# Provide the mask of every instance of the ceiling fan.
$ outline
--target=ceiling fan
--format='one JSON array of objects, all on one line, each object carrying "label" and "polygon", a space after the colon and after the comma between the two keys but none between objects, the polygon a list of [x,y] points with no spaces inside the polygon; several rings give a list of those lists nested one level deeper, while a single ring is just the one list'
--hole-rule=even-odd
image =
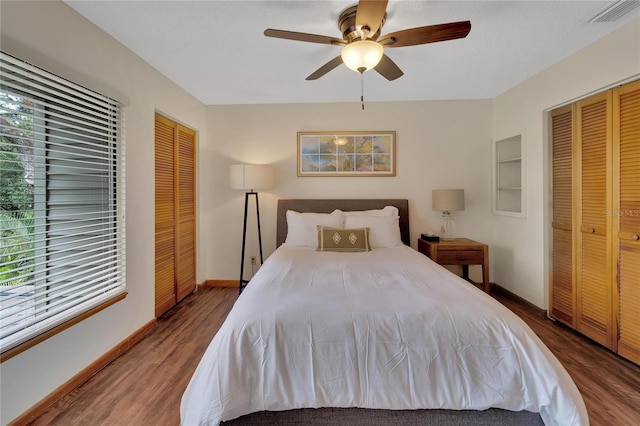
[{"label": "ceiling fan", "polygon": [[274,29],[268,29],[264,31],[265,36],[300,41],[343,46],[341,55],[329,61],[307,77],[306,80],[316,80],[343,63],[353,70],[361,73],[373,69],[390,81],[401,77],[404,73],[384,52],[384,48],[390,48],[410,46],[450,40],[466,37],[472,27],[470,21],[464,21],[406,29],[383,35],[379,35],[386,18],[386,9],[388,0],[359,0],[358,4],[348,8],[341,13],[338,20],[338,26],[343,35],[342,39],[328,36]]}]

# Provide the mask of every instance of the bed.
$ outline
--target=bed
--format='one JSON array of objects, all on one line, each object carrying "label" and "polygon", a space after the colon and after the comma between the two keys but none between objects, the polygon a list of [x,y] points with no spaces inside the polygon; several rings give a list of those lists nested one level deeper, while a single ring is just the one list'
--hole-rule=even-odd
[{"label": "bed", "polygon": [[[486,294],[409,247],[408,200],[278,200],[277,248],[248,284],[202,358],[181,400],[181,421],[184,426],[199,425],[321,424],[326,425],[588,425],[587,413],[580,393],[565,369],[523,321]],[[342,224],[371,224],[364,235],[374,248],[360,252],[319,251],[310,244],[295,244],[300,216],[309,224],[310,212],[318,213],[331,233],[334,218],[328,217],[336,209],[341,210]],[[389,219],[373,218],[391,205],[397,213],[397,240],[385,240]],[[345,219],[343,211],[371,211]]]}]

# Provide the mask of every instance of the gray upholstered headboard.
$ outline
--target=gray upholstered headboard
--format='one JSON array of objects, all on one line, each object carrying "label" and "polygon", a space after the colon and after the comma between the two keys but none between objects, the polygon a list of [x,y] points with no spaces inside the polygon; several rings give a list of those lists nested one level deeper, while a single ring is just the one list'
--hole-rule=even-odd
[{"label": "gray upholstered headboard", "polygon": [[347,211],[378,209],[382,209],[386,206],[394,206],[398,208],[400,218],[399,222],[401,238],[406,245],[410,245],[409,216],[408,203],[408,199],[278,199],[277,218],[277,230],[276,241],[277,247],[284,243],[287,235],[287,231],[286,210],[293,210],[299,212],[306,212],[329,213],[336,209]]}]

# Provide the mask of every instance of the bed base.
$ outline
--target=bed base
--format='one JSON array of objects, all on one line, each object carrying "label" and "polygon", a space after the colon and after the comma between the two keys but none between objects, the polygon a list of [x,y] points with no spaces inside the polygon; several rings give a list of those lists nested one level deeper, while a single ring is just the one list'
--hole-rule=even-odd
[{"label": "bed base", "polygon": [[525,411],[515,412],[493,408],[484,411],[464,410],[445,410],[441,409],[425,410],[389,410],[346,408],[321,408],[319,409],[302,409],[282,411],[265,411],[249,414],[230,421],[221,422],[221,425],[236,426],[284,425],[291,426],[295,425],[350,426],[424,426],[428,425],[441,426],[537,426],[544,425],[539,414]]}]

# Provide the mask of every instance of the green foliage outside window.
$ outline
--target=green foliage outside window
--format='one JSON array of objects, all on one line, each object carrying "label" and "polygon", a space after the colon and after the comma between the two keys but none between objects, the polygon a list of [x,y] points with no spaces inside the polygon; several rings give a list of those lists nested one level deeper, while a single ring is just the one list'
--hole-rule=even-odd
[{"label": "green foliage outside window", "polygon": [[0,92],[0,285],[18,285],[30,280],[34,269],[34,208],[33,167],[32,126],[23,113],[29,108],[24,105],[23,99]]}]

